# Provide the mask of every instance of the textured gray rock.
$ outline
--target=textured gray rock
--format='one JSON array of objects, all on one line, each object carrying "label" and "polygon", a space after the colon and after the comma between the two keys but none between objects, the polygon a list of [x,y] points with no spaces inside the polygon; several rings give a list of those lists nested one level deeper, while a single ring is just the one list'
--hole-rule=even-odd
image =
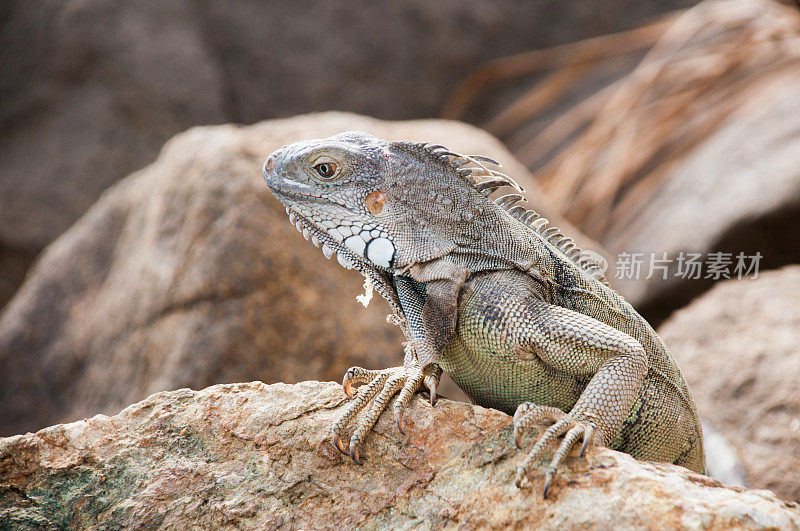
[{"label": "textured gray rock", "polygon": [[267,122],[251,127],[223,126],[193,129],[169,141],[156,162],[113,187],[67,232],[44,251],[21,290],[0,317],[0,434],[13,434],[98,413],[111,413],[156,391],[252,379],[293,382],[311,378],[339,380],[350,365],[380,368],[402,363],[401,333],[384,321],[389,306],[378,299],[365,311],[354,299],[362,290],[362,277],[326,260],[320,251],[304,241],[288,221],[283,207],[267,190],[260,173],[266,155],[285,144],[306,138],[323,137],[348,129],[368,130],[381,137],[435,140],[467,153],[482,153],[498,159],[528,189],[532,204],[547,212],[538,199],[536,183],[494,138],[471,126],[448,121],[386,122],[347,114],[327,113]]},{"label": "textured gray rock", "polygon": [[73,423],[54,426],[35,433],[0,439],[0,527],[25,528],[55,527],[144,528],[323,528],[363,526],[373,528],[436,528],[453,524],[469,528],[532,527],[557,530],[566,527],[628,528],[799,529],[799,506],[779,500],[772,492],[727,488],[708,478],[673,465],[637,462],[627,455],[603,449],[590,449],[587,459],[571,458],[557,478],[547,501],[541,499],[541,481],[535,481],[532,490],[519,491],[513,484],[514,470],[525,454],[514,447],[508,415],[474,406],[443,400],[433,407],[420,397],[410,407],[408,435],[399,435],[389,414],[382,418],[366,443],[362,468],[338,453],[329,442],[330,427],[343,408],[344,395],[336,383],[266,384],[256,383],[213,386],[202,391],[180,390],[154,395],[112,417],[99,416]]},{"label": "textured gray rock", "polygon": [[785,499],[800,501],[800,347],[797,340],[800,321],[800,266],[788,266],[776,271],[762,272],[756,280],[728,281],[720,283],[687,307],[677,312],[659,328],[659,333],[670,346],[690,385],[700,414],[711,421],[737,452],[745,468],[750,486],[772,490]]}]

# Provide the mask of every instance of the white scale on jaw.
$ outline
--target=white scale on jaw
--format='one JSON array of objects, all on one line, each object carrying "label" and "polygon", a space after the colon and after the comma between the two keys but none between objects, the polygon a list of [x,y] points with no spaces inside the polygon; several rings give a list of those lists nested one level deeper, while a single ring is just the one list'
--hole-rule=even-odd
[{"label": "white scale on jaw", "polygon": [[[340,222],[326,220],[320,224],[326,227],[326,233],[335,240],[342,243],[353,253],[366,258],[379,267],[389,268],[395,253],[395,248],[393,243],[383,232],[371,225],[366,225],[362,227],[345,225]],[[295,214],[287,206],[286,210],[290,220],[303,235],[306,240],[310,239],[315,246],[321,246],[321,250],[328,260],[336,251],[325,243],[320,241],[309,229],[304,227]],[[351,269],[353,265],[350,259],[341,253],[337,253],[337,259],[342,266]]]}]

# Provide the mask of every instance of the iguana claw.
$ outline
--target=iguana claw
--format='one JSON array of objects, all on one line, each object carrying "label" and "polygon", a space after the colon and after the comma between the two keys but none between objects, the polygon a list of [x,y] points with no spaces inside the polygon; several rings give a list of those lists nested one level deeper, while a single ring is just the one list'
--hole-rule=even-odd
[{"label": "iguana claw", "polygon": [[548,470],[545,477],[543,488],[543,492],[542,496],[544,500],[545,499],[547,498],[547,494],[553,478],[554,476],[554,470],[552,473]]},{"label": "iguana claw", "polygon": [[353,392],[352,385],[350,381],[346,381],[348,382],[343,382],[343,386],[344,392],[349,398],[352,398],[354,394]]},{"label": "iguana claw", "polygon": [[[405,425],[403,413],[415,393],[425,385],[432,389],[432,397],[435,397],[435,390],[441,371],[432,375],[424,373],[417,364],[408,367],[396,367],[378,371],[367,370],[359,367],[351,367],[345,374],[342,384],[345,393],[354,399],[333,427],[332,434],[333,443],[339,451],[348,456],[357,464],[362,465],[360,450],[363,439],[376,422],[393,395],[399,393],[394,403],[395,423],[400,433],[405,433]],[[364,411],[351,433],[347,450],[345,449],[344,436],[348,423],[362,411]],[[353,384],[366,384],[355,391]]]},{"label": "iguana claw", "polygon": [[581,457],[585,457],[585,452],[588,446],[592,440],[595,432],[595,428],[593,424],[589,424],[585,431],[581,448],[579,456]]},{"label": "iguana claw", "polygon": [[564,437],[553,455],[545,475],[542,498],[546,498],[558,467],[576,443],[582,438],[583,442],[580,453],[583,458],[586,449],[593,439],[596,429],[592,423],[579,421],[568,414],[556,408],[525,403],[519,406],[514,417],[514,436],[516,445],[521,448],[522,444],[522,436],[525,430],[529,430],[535,424],[546,422],[552,422],[551,426],[544,431],[526,458],[517,470],[515,483],[519,489],[527,487],[526,480],[534,462],[541,457],[545,449],[551,442],[560,437]]},{"label": "iguana claw", "polygon": [[522,449],[522,435],[523,435],[522,431],[515,428],[514,431],[514,440],[515,444],[518,449]]},{"label": "iguana claw", "polygon": [[334,436],[334,440],[333,441],[335,446],[339,452],[346,456],[350,455],[349,454],[348,451],[345,446],[343,440],[339,437]]},{"label": "iguana claw", "polygon": [[363,467],[363,463],[360,458],[360,452],[358,448],[359,447],[353,447],[351,442],[351,446],[350,450],[349,455],[352,461],[356,464]]},{"label": "iguana claw", "polygon": [[401,413],[397,413],[395,416],[395,423],[396,427],[400,433],[404,435],[406,434],[405,429],[405,424],[404,415]]},{"label": "iguana claw", "polygon": [[437,396],[436,383],[434,380],[432,383],[429,383],[430,401],[430,406],[434,406],[437,400]]}]

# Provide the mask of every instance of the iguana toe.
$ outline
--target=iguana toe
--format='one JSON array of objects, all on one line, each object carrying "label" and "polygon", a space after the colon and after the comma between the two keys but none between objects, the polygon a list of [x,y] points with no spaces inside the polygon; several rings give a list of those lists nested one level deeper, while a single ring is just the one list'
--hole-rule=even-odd
[{"label": "iguana toe", "polygon": [[580,421],[556,408],[535,405],[528,403],[520,405],[515,416],[514,429],[515,443],[521,448],[522,436],[526,431],[531,430],[533,425],[548,421],[553,423],[541,435],[524,461],[518,468],[515,482],[518,488],[525,488],[527,484],[526,479],[533,466],[534,462],[541,458],[547,446],[560,437],[564,437],[553,455],[546,471],[543,489],[543,498],[547,495],[558,468],[574,446],[579,440],[583,441],[580,455],[583,456],[587,447],[593,439],[596,429],[593,424]]},{"label": "iguana toe", "polygon": [[537,405],[530,402],[526,402],[519,405],[515,413],[513,422],[515,443],[518,448],[522,448],[522,437],[529,432],[538,432],[534,427],[537,424],[547,422],[556,422],[566,415],[564,412],[557,408]]},{"label": "iguana toe", "polygon": [[422,371],[418,371],[409,376],[395,401],[393,406],[395,417],[395,423],[398,430],[401,434],[405,434],[406,425],[404,413],[417,390],[421,388],[423,383],[427,381],[427,378]]},{"label": "iguana toe", "polygon": [[358,367],[352,367],[345,372],[342,383],[343,388],[346,395],[351,398],[354,396],[353,385],[356,384],[364,384],[372,382],[380,373],[380,371],[369,370]]}]

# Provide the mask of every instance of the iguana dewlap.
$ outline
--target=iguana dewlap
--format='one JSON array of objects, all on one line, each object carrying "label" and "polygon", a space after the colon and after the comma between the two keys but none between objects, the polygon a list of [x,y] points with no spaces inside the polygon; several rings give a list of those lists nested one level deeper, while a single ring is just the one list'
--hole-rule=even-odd
[{"label": "iguana dewlap", "polygon": [[[355,367],[347,371],[342,384],[353,400],[332,431],[336,446],[359,463],[361,442],[394,395],[398,395],[393,406],[399,429],[403,428],[402,414],[415,392],[427,386],[434,401],[441,371],[448,372],[474,403],[513,413],[516,443],[537,424],[548,423],[517,473],[517,485],[523,485],[534,461],[559,439],[545,478],[544,496],[559,464],[576,443],[601,445],[623,451],[638,459],[672,462],[703,473],[704,461],[701,428],[691,394],[670,351],[650,326],[604,279],[600,267],[543,218],[519,205],[521,188],[510,178],[489,167],[498,164],[484,157],[460,155],[437,145],[382,140],[361,132],[347,132],[325,139],[301,141],[276,150],[264,163],[264,178],[299,230],[330,258],[335,253],[342,266],[356,268],[389,303],[408,341],[403,366],[374,371]],[[504,186],[516,191],[492,200],[488,196]],[[352,385],[363,384],[355,394]]]}]

